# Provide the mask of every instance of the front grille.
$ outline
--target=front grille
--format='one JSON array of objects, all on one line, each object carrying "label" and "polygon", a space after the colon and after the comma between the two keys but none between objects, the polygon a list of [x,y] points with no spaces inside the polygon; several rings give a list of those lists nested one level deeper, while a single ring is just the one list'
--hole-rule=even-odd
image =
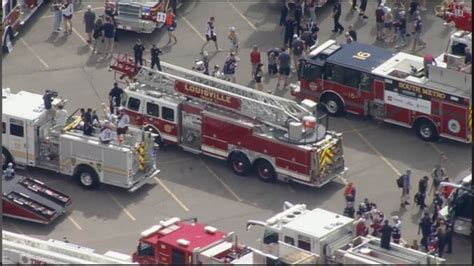
[{"label": "front grille", "polygon": [[119,2],[118,8],[118,12],[119,16],[127,17],[132,18],[141,18],[141,10],[140,6],[127,4],[120,4]]}]

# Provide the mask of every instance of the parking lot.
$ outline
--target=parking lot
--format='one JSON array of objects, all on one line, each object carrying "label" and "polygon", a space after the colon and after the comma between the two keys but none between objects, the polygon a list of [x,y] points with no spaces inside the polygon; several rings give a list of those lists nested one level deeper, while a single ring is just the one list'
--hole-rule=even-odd
[{"label": "parking lot", "polygon": [[[356,204],[366,198],[376,203],[388,218],[397,214],[402,220],[402,238],[409,242],[420,237],[417,233],[417,226],[421,213],[415,208],[400,209],[400,192],[394,180],[409,168],[413,172],[411,184],[414,191],[421,177],[430,173],[433,167],[440,159],[450,177],[456,177],[466,172],[471,166],[471,145],[444,139],[431,143],[420,141],[412,130],[389,124],[381,124],[368,119],[348,115],[344,117],[330,119],[330,128],[344,134],[344,148],[346,164],[349,169],[345,179],[339,179],[318,189],[295,184],[277,183],[270,184],[261,182],[255,176],[243,177],[234,174],[224,162],[204,156],[191,154],[173,146],[163,147],[158,154],[158,166],[161,171],[154,183],[149,184],[132,194],[106,185],[95,191],[83,190],[72,178],[32,168],[17,173],[40,179],[72,197],[74,201],[67,214],[51,225],[45,226],[8,219],[3,220],[3,229],[45,239],[63,239],[104,252],[110,250],[130,254],[134,251],[140,232],[167,217],[196,218],[223,230],[237,232],[240,241],[254,247],[259,247],[256,241],[259,236],[244,231],[247,219],[266,219],[283,208],[283,202],[304,203],[310,208],[319,207],[341,213],[345,204],[343,196],[344,182],[353,181],[357,189]],[[72,34],[52,33],[53,15],[45,5],[17,37],[13,52],[2,58],[2,86],[13,91],[26,90],[42,94],[46,88],[56,90],[69,101],[66,107],[70,113],[83,106],[100,109],[100,104],[107,101],[107,95],[114,81],[113,72],[107,71],[112,59],[92,54],[83,29],[82,16],[87,1],[82,1],[73,18],[74,29]],[[115,45],[115,53],[132,53],[132,47],[137,38],[141,38],[147,48],[145,58],[149,57],[148,50],[154,42],[164,51],[161,60],[191,69],[203,43],[206,22],[210,16],[215,15],[219,45],[225,51],[215,54],[213,44],[207,45],[212,64],[222,65],[228,53],[227,29],[231,26],[236,28],[240,38],[239,63],[237,71],[237,83],[250,86],[250,64],[248,56],[253,45],[258,44],[262,51],[281,46],[283,29],[278,25],[280,4],[274,1],[187,1],[178,12],[177,43],[167,44],[168,38],[163,28],[147,36],[124,31]],[[430,1],[428,12],[423,13],[428,47],[417,54],[422,55],[426,51],[438,56],[446,47],[451,29],[442,25],[442,21],[430,13],[437,1]],[[350,1],[344,1],[341,22],[345,27],[353,22],[361,41],[375,43],[375,23],[372,18],[362,23],[350,10]],[[453,254],[446,254],[449,263],[470,263],[472,241],[467,237],[455,236]],[[331,3],[318,12],[320,43],[335,37],[339,41],[344,41],[343,35],[332,35]],[[276,78],[264,77],[264,88],[275,91]],[[102,14],[101,1],[90,1],[96,13]],[[275,94],[290,98],[289,92],[279,90]],[[369,5],[367,14],[373,14],[375,4]],[[427,203],[433,199],[429,195]],[[295,73],[291,77],[295,82]]]}]

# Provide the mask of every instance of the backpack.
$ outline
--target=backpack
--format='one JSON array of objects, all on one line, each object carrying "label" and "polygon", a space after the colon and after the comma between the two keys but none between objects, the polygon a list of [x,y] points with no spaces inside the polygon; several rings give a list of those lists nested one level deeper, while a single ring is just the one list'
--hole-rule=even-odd
[{"label": "backpack", "polygon": [[399,177],[396,181],[397,185],[399,188],[403,188],[403,175]]}]

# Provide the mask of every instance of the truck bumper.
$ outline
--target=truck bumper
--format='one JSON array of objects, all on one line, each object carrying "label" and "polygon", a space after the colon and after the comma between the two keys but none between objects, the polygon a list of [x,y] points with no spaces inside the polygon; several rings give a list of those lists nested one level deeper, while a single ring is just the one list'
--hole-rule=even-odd
[{"label": "truck bumper", "polygon": [[144,178],[138,182],[130,188],[129,187],[128,192],[134,192],[140,188],[144,185],[152,180],[160,171],[161,170],[155,169],[154,171],[150,171],[150,173],[144,175]]},{"label": "truck bumper", "polygon": [[117,25],[117,29],[126,30],[141,33],[151,33],[157,28],[161,27],[163,23],[157,23],[153,21],[140,19],[136,19],[117,16],[119,17],[115,17],[115,21]]}]

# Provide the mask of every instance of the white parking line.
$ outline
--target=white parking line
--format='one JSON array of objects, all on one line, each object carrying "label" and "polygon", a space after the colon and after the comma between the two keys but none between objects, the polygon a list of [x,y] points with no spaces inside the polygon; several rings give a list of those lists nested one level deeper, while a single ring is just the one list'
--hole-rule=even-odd
[{"label": "white parking line", "polygon": [[32,49],[26,42],[23,38],[19,38],[20,42],[24,44],[27,49],[40,61],[47,69],[49,69],[49,65]]},{"label": "white parking line", "polygon": [[68,220],[70,220],[78,230],[82,230],[82,227],[70,216],[68,216]]},{"label": "white parking line", "polygon": [[230,0],[228,0],[228,4],[242,17],[242,19],[248,23],[252,29],[256,31],[257,29],[256,27],[244,14],[237,8],[235,6]]},{"label": "white parking line", "polygon": [[87,41],[73,26],[72,30],[87,46],[88,44],[89,49],[92,50],[93,48],[91,44],[87,42]]},{"label": "white parking line", "polygon": [[346,119],[347,122],[354,131],[369,147],[370,148],[377,154],[382,161],[384,161],[399,177],[401,174],[399,170],[385,157],[367,140],[359,131],[359,130],[355,128],[350,121]]},{"label": "white parking line", "polygon": [[136,219],[120,202],[109,192],[107,192],[107,193],[112,200],[119,206],[132,221],[135,221]]},{"label": "white parking line", "polygon": [[208,171],[224,186],[230,193],[231,194],[240,202],[242,202],[242,200],[227,184],[212,170],[203,162],[202,162]]},{"label": "white parking line", "polygon": [[205,37],[201,34],[199,30],[196,29],[193,24],[189,22],[189,21],[186,17],[181,15],[180,18],[184,20],[186,23],[198,36],[199,37],[204,41],[206,41]]},{"label": "white parking line", "polygon": [[186,211],[188,212],[190,211],[183,203],[162,181],[156,177],[153,178],[162,186],[165,191],[169,193],[172,198]]}]

